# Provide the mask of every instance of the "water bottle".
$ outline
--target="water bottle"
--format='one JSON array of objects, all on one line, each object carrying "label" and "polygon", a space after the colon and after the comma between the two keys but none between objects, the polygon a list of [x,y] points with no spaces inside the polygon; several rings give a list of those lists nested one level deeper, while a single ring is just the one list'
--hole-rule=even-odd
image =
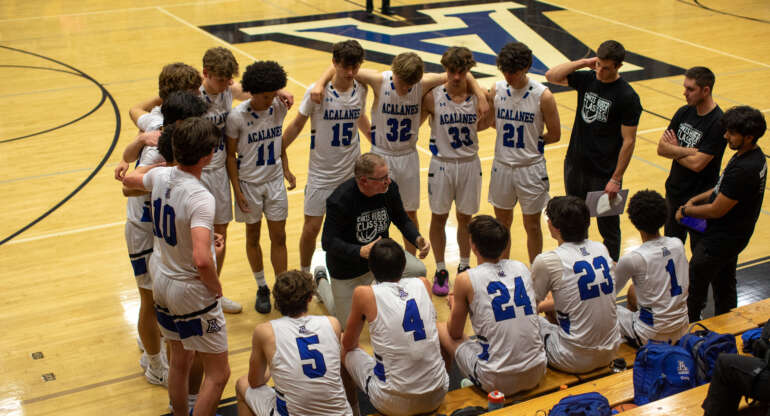
[{"label": "water bottle", "polygon": [[500,391],[494,390],[488,394],[488,411],[491,411],[502,408],[504,404],[505,398],[504,394]]}]

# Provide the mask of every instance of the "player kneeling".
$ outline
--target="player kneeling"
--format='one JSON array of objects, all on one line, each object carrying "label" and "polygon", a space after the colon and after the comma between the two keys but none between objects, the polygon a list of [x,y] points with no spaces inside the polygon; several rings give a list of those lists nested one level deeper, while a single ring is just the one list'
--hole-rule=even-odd
[{"label": "player kneeling", "polygon": [[[305,415],[353,415],[352,410],[346,398],[340,372],[340,325],[336,317],[307,315],[307,308],[315,291],[315,286],[310,275],[296,270],[281,273],[277,278],[273,290],[275,305],[283,317],[259,325],[254,329],[248,375],[240,378],[236,384],[239,416],[258,416],[300,414]],[[272,375],[275,389],[265,385]]]},{"label": "player kneeling", "polygon": [[[359,389],[367,393],[372,404],[379,412],[389,415],[411,415],[431,412],[439,407],[448,389],[448,377],[441,358],[436,321],[436,312],[430,296],[430,283],[424,278],[401,278],[406,261],[403,249],[393,240],[386,238],[377,242],[370,251],[369,266],[376,281],[373,286],[358,286],[353,293],[352,305],[343,339],[343,357],[345,366]],[[374,358],[358,347],[358,342],[365,321],[369,323],[370,340],[374,351]]]}]

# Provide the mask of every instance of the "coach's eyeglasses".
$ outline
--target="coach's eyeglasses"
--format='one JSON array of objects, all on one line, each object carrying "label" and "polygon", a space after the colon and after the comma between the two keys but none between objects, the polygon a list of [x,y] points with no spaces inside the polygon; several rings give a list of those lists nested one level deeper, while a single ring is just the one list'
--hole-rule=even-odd
[{"label": "coach's eyeglasses", "polygon": [[381,177],[373,177],[367,176],[367,179],[373,181],[384,183],[390,179],[389,174],[387,174]]}]

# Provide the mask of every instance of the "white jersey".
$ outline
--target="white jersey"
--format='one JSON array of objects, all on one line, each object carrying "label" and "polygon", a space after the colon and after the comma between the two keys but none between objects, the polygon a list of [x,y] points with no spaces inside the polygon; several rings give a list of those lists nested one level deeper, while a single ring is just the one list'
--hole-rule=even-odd
[{"label": "white jersey", "polygon": [[175,167],[159,167],[151,170],[143,176],[144,188],[151,191],[154,240],[154,249],[151,261],[151,268],[154,276],[162,275],[168,278],[178,280],[189,280],[198,279],[199,273],[193,261],[193,252],[191,228],[202,227],[210,230],[210,245],[213,253],[213,222],[215,207],[215,201],[212,195],[196,177]]},{"label": "white jersey", "polygon": [[158,130],[163,126],[163,117],[160,106],[155,106],[151,111],[140,116],[137,121],[137,127],[142,131],[146,132]]},{"label": "white jersey", "polygon": [[474,331],[481,341],[484,351],[477,364],[483,372],[499,374],[518,374],[536,366],[545,364],[546,356],[542,340],[539,334],[539,321],[535,296],[529,269],[519,261],[509,260],[502,260],[498,263],[484,263],[467,271],[473,288],[473,299],[469,307],[469,313]]},{"label": "white jersey", "polygon": [[656,333],[668,333],[689,324],[687,302],[689,283],[689,264],[686,257],[683,243],[677,238],[663,236],[646,242],[632,252],[621,257],[615,269],[617,289],[623,288],[629,279],[633,279],[639,311],[634,315],[640,329],[648,333],[648,339]]},{"label": "white jersey", "polygon": [[275,352],[271,360],[270,371],[277,391],[285,398],[288,415],[352,415],[352,410],[347,401],[341,378],[340,342],[327,316],[304,316],[299,318],[284,317],[270,321],[275,337]]},{"label": "white jersey", "polygon": [[546,88],[543,84],[530,79],[527,85],[521,89],[515,89],[505,81],[498,81],[495,86],[494,108],[497,136],[495,148],[495,160],[510,166],[528,166],[543,161],[544,143],[541,137],[544,130],[544,121],[541,109],[541,97]]},{"label": "white jersey", "polygon": [[209,164],[203,170],[212,170],[225,167],[226,158],[225,145],[225,139],[224,137],[226,120],[230,111],[231,111],[233,98],[231,89],[229,87],[219,94],[215,95],[211,95],[206,92],[202,84],[199,89],[203,98],[210,107],[204,117],[210,120],[217,128],[220,133],[220,141],[215,149],[214,156]]},{"label": "white jersey", "polygon": [[423,92],[422,86],[419,82],[410,88],[406,94],[401,97],[397,92],[393,80],[392,71],[384,71],[382,75],[381,85],[379,95],[375,96],[371,111],[372,139],[372,151],[380,154],[391,155],[401,155],[416,151],[421,113],[421,104]]},{"label": "white jersey", "polygon": [[477,122],[477,99],[475,95],[470,95],[461,103],[455,103],[447,93],[445,86],[441,86],[433,89],[434,114],[431,118],[431,127],[430,150],[434,156],[447,159],[460,159],[477,155],[478,151]]},{"label": "white jersey", "polygon": [[377,313],[375,320],[369,323],[370,340],[373,348],[376,364],[371,382],[378,384],[381,391],[414,395],[432,392],[442,388],[448,378],[441,355],[436,324],[436,312],[430,297],[422,280],[418,278],[403,278],[396,282],[380,282],[372,286],[376,301]]},{"label": "white jersey", "polygon": [[357,123],[359,117],[363,114],[367,91],[366,86],[355,81],[353,86],[345,92],[337,91],[329,81],[324,90],[323,100],[322,104],[317,104],[310,99],[310,92],[314,85],[309,86],[298,111],[303,115],[311,118],[311,137],[308,176],[308,183],[322,187],[333,187],[353,176],[353,169],[356,158],[360,155],[360,147]]},{"label": "white jersey", "polygon": [[[620,335],[617,321],[614,284],[611,268],[612,261],[604,244],[588,240],[577,243],[564,243],[552,251],[538,256],[554,254],[560,260],[562,272],[560,277],[551,279],[548,285],[553,295],[557,317],[560,329],[559,334],[563,341],[578,347],[608,349],[616,347],[620,342]],[[538,277],[535,283],[538,299],[542,298],[545,294]]]},{"label": "white jersey", "polygon": [[[152,240],[152,220],[150,206],[150,199],[149,195],[141,195],[137,196],[132,196],[127,198],[127,222],[128,222],[138,227],[143,231],[147,233],[147,238]],[[147,166],[163,162],[166,160],[161,156],[156,147],[146,146],[141,150],[139,159],[136,166]],[[132,255],[137,253],[128,253]]]},{"label": "white jersey", "polygon": [[228,116],[226,126],[226,136],[237,140],[238,166],[238,174],[239,180],[252,183],[266,183],[283,177],[281,156],[282,136],[282,125],[287,112],[287,106],[276,96],[270,106],[265,111],[256,111],[251,108],[250,99],[238,105]]}]

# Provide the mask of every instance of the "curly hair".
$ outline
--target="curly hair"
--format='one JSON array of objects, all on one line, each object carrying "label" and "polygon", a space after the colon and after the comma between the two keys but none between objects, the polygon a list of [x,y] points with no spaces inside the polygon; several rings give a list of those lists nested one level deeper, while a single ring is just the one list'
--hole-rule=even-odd
[{"label": "curly hair", "polygon": [[529,69],[532,64],[532,51],[524,43],[518,42],[509,42],[502,48],[497,57],[497,67],[504,73],[514,73],[524,69]]},{"label": "curly hair", "polygon": [[253,94],[278,91],[286,86],[287,82],[287,76],[285,71],[281,65],[274,61],[259,61],[253,63],[246,68],[241,82],[243,90]]},{"label": "curly hair", "polygon": [[203,68],[208,72],[214,75],[230,79],[238,75],[239,70],[239,66],[237,61],[229,49],[222,47],[213,47],[206,51],[203,57]]},{"label": "curly hair", "polygon": [[158,79],[159,91],[159,95],[162,100],[165,100],[171,92],[177,91],[198,89],[201,86],[202,78],[199,72],[194,68],[184,63],[178,62],[169,64],[163,67]]},{"label": "curly hair", "polygon": [[464,72],[476,65],[472,52],[466,47],[449,47],[444,53],[441,59],[441,63],[444,69],[454,72]]},{"label": "curly hair", "polygon": [[749,136],[753,137],[753,143],[763,136],[766,130],[766,121],[763,114],[758,110],[749,106],[737,106],[731,108],[724,113],[721,120],[722,126],[727,130],[745,136]]},{"label": "curly hair", "polygon": [[295,317],[307,312],[308,303],[314,293],[316,288],[311,275],[308,273],[297,270],[290,270],[279,274],[273,287],[273,294],[275,302],[275,307],[285,316]]},{"label": "curly hair", "polygon": [[628,216],[634,226],[639,230],[649,234],[656,234],[665,223],[667,216],[667,205],[665,200],[657,191],[647,189],[635,193],[630,199],[628,205]]},{"label": "curly hair", "polygon": [[192,117],[184,120],[177,124],[172,134],[173,154],[175,159],[180,165],[187,166],[192,166],[198,163],[200,159],[212,153],[214,148],[219,143],[219,132],[215,125],[208,119],[200,117]]},{"label": "curly hair", "polygon": [[366,53],[357,40],[349,40],[341,42],[335,43],[332,48],[333,58],[333,62],[340,64],[345,67],[353,67],[362,63]]},{"label": "curly hair", "polygon": [[559,196],[551,199],[548,203],[546,209],[546,214],[554,227],[559,230],[563,240],[566,242],[581,242],[587,238],[590,221],[589,211],[584,200],[574,196]]}]

